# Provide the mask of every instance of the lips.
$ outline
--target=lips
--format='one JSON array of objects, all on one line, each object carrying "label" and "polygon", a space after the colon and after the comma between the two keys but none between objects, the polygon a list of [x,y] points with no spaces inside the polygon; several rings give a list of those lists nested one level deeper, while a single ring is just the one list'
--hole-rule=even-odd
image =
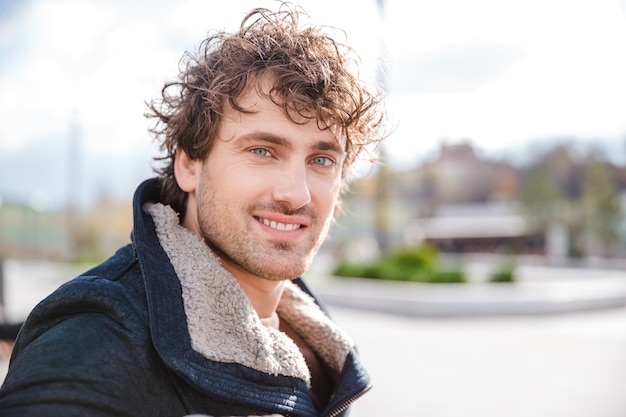
[{"label": "lips", "polygon": [[294,231],[299,229],[303,226],[298,223],[284,223],[259,217],[255,217],[258,221],[271,228],[281,231]]}]

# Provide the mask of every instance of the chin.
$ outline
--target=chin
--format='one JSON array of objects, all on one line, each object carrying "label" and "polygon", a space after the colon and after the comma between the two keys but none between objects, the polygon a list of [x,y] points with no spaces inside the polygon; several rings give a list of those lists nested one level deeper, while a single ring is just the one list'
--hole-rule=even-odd
[{"label": "chin", "polygon": [[[286,262],[289,264],[282,268],[276,264],[268,265],[264,270],[263,274],[258,276],[271,280],[276,281],[291,280],[300,277],[309,267],[311,263],[309,260],[305,261],[300,260],[296,262]],[[287,261],[289,260],[282,258]]]}]

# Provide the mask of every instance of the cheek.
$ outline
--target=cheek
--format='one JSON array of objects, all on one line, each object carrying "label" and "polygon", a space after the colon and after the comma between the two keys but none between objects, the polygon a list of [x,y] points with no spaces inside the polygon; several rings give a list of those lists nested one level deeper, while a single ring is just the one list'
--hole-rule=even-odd
[{"label": "cheek", "polygon": [[261,190],[263,182],[260,175],[253,175],[243,169],[232,169],[232,166],[224,166],[221,168],[215,166],[211,169],[207,170],[207,174],[202,179],[204,188],[212,190],[212,197],[220,200],[239,201],[253,196]]},{"label": "cheek", "polygon": [[340,187],[340,180],[330,182],[326,181],[310,185],[310,191],[312,198],[321,215],[323,213],[324,217],[333,217],[335,213],[335,209],[337,204]]}]

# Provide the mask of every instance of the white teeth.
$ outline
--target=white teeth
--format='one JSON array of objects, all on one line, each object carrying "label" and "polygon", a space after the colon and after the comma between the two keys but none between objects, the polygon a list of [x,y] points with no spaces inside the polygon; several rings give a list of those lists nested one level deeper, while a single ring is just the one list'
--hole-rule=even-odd
[{"label": "white teeth", "polygon": [[293,231],[298,229],[302,226],[299,224],[287,224],[269,220],[261,218],[258,218],[262,223],[269,227],[282,231]]}]

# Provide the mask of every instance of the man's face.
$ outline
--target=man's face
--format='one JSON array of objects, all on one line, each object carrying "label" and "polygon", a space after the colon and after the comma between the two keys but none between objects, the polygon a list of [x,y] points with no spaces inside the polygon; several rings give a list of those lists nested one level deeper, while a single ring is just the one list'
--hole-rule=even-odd
[{"label": "man's face", "polygon": [[307,269],[325,237],[332,221],[341,183],[341,171],[344,155],[342,148],[329,129],[321,131],[315,119],[302,124],[293,123],[278,106],[252,90],[240,98],[239,104],[252,112],[240,113],[226,106],[216,140],[207,159],[202,163],[195,194],[197,209],[197,231],[221,259],[223,266],[235,276],[243,273],[271,280],[291,279],[300,275]]}]

